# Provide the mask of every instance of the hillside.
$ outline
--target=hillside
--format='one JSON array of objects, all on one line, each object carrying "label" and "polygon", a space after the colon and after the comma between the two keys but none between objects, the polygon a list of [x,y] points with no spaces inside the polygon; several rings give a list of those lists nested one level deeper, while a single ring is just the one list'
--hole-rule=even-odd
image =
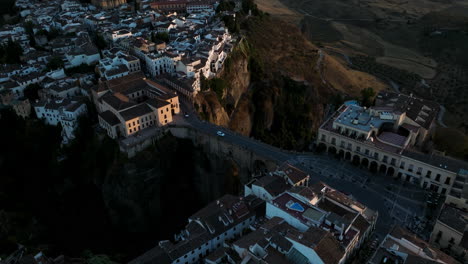
[{"label": "hillside", "polygon": [[315,132],[323,120],[324,106],[337,94],[357,98],[363,88],[372,87],[377,91],[386,88],[385,84],[368,74],[352,70],[313,44],[304,37],[296,25],[268,15],[250,18],[242,24],[244,38],[230,56],[219,79],[225,82],[221,96],[217,96],[214,91],[203,91],[197,98],[196,106],[202,116],[211,122],[228,127],[242,134],[255,137],[272,144],[289,149],[302,149],[307,148]]}]

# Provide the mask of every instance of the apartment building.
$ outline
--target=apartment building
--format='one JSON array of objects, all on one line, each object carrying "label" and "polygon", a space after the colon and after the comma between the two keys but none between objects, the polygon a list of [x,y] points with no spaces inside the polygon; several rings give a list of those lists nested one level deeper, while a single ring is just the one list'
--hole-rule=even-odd
[{"label": "apartment building", "polygon": [[144,264],[155,263],[166,264],[164,263],[183,264],[200,263],[202,259],[219,248],[223,247],[225,241],[234,239],[243,234],[256,219],[257,215],[261,215],[261,208],[265,206],[263,201],[253,196],[243,197],[238,197],[230,195],[225,195],[214,202],[212,202],[188,218],[188,223],[183,231],[177,234],[175,243],[167,240],[159,241],[158,245],[141,256],[131,261],[130,264]]},{"label": "apartment building", "polygon": [[15,112],[18,116],[25,118],[29,117],[31,112],[31,106],[30,102],[27,98],[23,97],[16,97],[11,90],[1,90],[0,93],[0,107],[6,106],[10,106]]},{"label": "apartment building", "polygon": [[193,2],[188,2],[186,5],[186,12],[189,14],[196,12],[214,12],[214,6],[212,2],[206,1],[191,1]]},{"label": "apartment building", "polygon": [[138,133],[139,131],[150,128],[164,126],[171,123],[173,119],[173,115],[180,113],[180,107],[178,97],[175,92],[158,83],[152,81],[145,78],[141,72],[137,72],[122,77],[101,82],[97,90],[93,90],[92,96],[97,103],[99,115],[98,117],[100,126],[107,131],[107,133],[111,138],[128,137]]},{"label": "apartment building", "polygon": [[433,229],[430,240],[431,243],[440,248],[449,251],[454,256],[456,256],[468,263],[468,213],[465,211],[446,204],[442,209]]},{"label": "apartment building", "polygon": [[361,166],[419,185],[423,188],[443,194],[448,194],[457,178],[461,177],[462,170],[468,168],[467,163],[448,157],[434,151],[430,154],[420,152],[434,132],[437,115],[439,111],[439,106],[433,102],[400,94],[384,92],[378,94],[376,106],[368,108],[355,105],[343,105],[328,119],[320,126],[317,141],[318,147]]},{"label": "apartment building", "polygon": [[406,230],[396,225],[387,236],[383,240],[379,247],[369,261],[368,264],[395,263],[407,264],[418,263],[424,263],[457,264],[461,263],[456,260],[435,247],[432,246],[428,243]]},{"label": "apartment building", "polygon": [[153,77],[163,74],[171,74],[175,73],[177,61],[180,60],[180,55],[168,52],[160,52],[156,53],[145,54],[146,68],[149,74]]},{"label": "apartment building", "polygon": [[[318,183],[316,186],[310,187],[298,186],[276,197],[266,204],[266,218],[280,217],[300,232],[309,232],[316,229],[315,233],[319,232],[326,232],[335,238],[337,243],[342,250],[337,263],[345,263],[354,252],[361,246],[363,242],[370,234],[374,228],[377,220],[378,214],[366,207],[343,194],[329,187],[322,183]],[[314,195],[310,195],[314,189],[319,191]]]},{"label": "apartment building", "polygon": [[[316,257],[317,253],[314,248],[305,250],[312,252],[306,253],[297,248],[310,263],[345,263],[370,235],[374,229],[378,217],[378,213],[338,191],[321,182],[309,184],[309,175],[285,162],[276,170],[263,177],[255,178],[244,186],[244,195],[253,195],[267,202],[265,217],[269,219],[279,218],[300,233],[311,233],[323,237],[328,236],[338,250],[334,250],[333,254],[335,258],[332,262],[329,256]],[[292,245],[296,245],[297,241],[291,240]]]},{"label": "apartment building", "polygon": [[99,61],[97,68],[100,76],[108,80],[118,78],[141,70],[140,60],[136,57],[128,54],[120,49],[114,48],[112,49],[103,51],[104,58]]},{"label": "apartment building", "polygon": [[83,98],[81,97],[71,97],[73,98],[57,99],[54,100],[50,99],[38,101],[33,105],[37,118],[44,120],[46,124],[56,126],[61,123],[62,129],[62,135],[64,143],[66,143],[70,140],[74,138],[74,131],[78,125],[78,118],[87,112],[87,108]]}]

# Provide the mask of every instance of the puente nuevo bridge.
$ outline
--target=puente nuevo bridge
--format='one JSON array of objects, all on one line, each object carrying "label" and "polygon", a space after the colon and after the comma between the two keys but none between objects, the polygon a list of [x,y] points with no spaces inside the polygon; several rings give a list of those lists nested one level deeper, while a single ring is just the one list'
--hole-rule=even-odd
[{"label": "puente nuevo bridge", "polygon": [[[138,152],[149,146],[162,136],[169,132],[177,138],[189,139],[197,146],[202,147],[205,151],[233,159],[241,168],[255,168],[257,163],[262,164],[269,170],[275,169],[277,165],[287,161],[295,163],[298,153],[280,149],[255,139],[238,134],[226,128],[222,128],[218,126],[205,122],[201,121],[194,117],[190,117],[170,125],[161,128],[157,130],[153,130],[147,135],[143,134],[137,139],[128,138],[120,143],[120,150],[127,153],[129,157],[132,157]],[[224,136],[217,135],[217,131],[222,131]]]}]

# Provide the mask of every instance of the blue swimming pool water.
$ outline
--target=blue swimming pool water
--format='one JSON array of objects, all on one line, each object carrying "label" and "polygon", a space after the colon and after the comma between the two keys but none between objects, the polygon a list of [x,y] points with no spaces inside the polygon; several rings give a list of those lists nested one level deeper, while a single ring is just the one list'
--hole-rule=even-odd
[{"label": "blue swimming pool water", "polygon": [[295,210],[301,212],[305,211],[304,210],[304,208],[298,203],[293,203],[290,207],[290,209]]}]

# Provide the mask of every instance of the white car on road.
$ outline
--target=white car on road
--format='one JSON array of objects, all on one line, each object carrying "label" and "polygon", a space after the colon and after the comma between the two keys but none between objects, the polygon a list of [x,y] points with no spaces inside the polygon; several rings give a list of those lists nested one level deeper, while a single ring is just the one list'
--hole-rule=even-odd
[{"label": "white car on road", "polygon": [[224,135],[226,134],[221,131],[217,131],[217,135],[222,137],[226,136]]}]

